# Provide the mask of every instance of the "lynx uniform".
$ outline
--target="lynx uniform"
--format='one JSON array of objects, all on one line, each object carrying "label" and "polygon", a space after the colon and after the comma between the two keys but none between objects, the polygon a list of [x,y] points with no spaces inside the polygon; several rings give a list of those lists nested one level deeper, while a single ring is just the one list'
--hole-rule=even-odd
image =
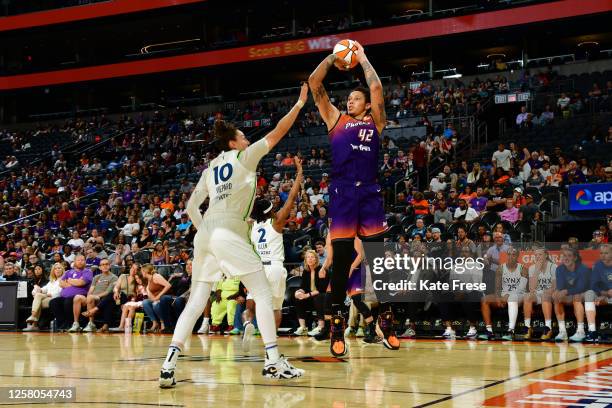
[{"label": "lynx uniform", "polygon": [[[284,253],[283,236],[274,229],[273,224],[273,219],[270,218],[263,222],[255,223],[251,231],[251,240],[262,261],[266,275],[270,284],[273,298],[273,310],[281,310],[285,292],[287,272],[283,265],[284,259]],[[250,292],[246,299],[251,299]]]},{"label": "lynx uniform", "polygon": [[209,168],[205,170],[193,193],[210,197],[209,209],[205,213],[194,239],[193,281],[215,282],[221,280],[223,275],[234,278],[256,272],[262,268],[262,262],[252,245],[250,239],[249,226],[245,221],[251,211],[255,196],[256,184],[256,168],[260,160],[269,150],[266,140],[262,139],[243,151],[234,150],[223,152],[211,162]]}]

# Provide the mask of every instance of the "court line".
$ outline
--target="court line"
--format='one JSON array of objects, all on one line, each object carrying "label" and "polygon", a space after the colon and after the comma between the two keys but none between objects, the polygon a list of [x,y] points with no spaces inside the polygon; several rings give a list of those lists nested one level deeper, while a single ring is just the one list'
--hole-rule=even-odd
[{"label": "court line", "polygon": [[[579,357],[536,369],[510,377],[482,386],[455,394],[419,405],[412,407],[415,408],[422,408],[431,406],[463,396],[473,392],[482,390],[505,383],[506,382],[520,378],[531,374],[577,361],[583,360],[588,358],[592,355],[585,355],[587,356]],[[597,355],[605,353],[612,350],[612,347],[595,353]]]},{"label": "court line", "polygon": [[[303,385],[295,384],[297,385],[267,383],[263,384],[259,383],[225,382],[212,381],[208,382],[202,381],[195,381],[191,379],[176,380],[180,383],[182,382],[196,384],[236,385],[248,386],[248,385],[268,387],[272,386],[279,387],[297,388],[318,389],[338,390],[359,391],[363,392],[367,391],[378,392],[385,392],[409,394],[417,394],[441,396],[450,396],[451,394],[446,393],[422,392],[395,390],[368,390],[360,388],[334,387]],[[64,379],[97,380],[112,381],[119,381],[152,382],[156,382],[157,378],[152,380],[148,379],[125,379],[94,377],[78,377],[56,376],[53,378]],[[47,376],[38,376],[34,375],[26,376],[6,375],[0,374],[0,377],[23,378],[50,378]],[[1,403],[0,403],[0,405],[6,405]]]},{"label": "court line", "polygon": [[[132,378],[128,379],[116,378],[94,377],[81,377],[65,376],[57,375],[52,378],[65,379],[69,379],[92,380],[117,381],[127,381],[142,382],[146,382],[157,381],[157,379],[136,379]],[[0,377],[23,378],[46,378],[46,379],[50,378],[49,376],[37,375],[22,375],[20,376],[4,374],[0,374]]]},{"label": "court line", "polygon": [[253,386],[273,387],[290,388],[322,389],[329,390],[345,390],[349,391],[372,392],[397,393],[406,394],[414,394],[446,396],[450,397],[453,395],[446,393],[425,392],[415,391],[389,390],[379,390],[360,388],[336,387],[317,386],[294,384],[281,384],[269,383],[263,384],[257,383],[221,382],[213,381],[209,382],[203,381],[195,381],[191,379],[177,380],[178,383],[182,382],[196,384],[232,385]]},{"label": "court line", "polygon": [[37,405],[60,404],[96,404],[129,405],[147,406],[164,407],[185,407],[185,405],[167,404],[144,403],[138,402],[124,402],[102,401],[39,401],[34,402],[7,403],[0,403],[1,406],[10,406]]}]

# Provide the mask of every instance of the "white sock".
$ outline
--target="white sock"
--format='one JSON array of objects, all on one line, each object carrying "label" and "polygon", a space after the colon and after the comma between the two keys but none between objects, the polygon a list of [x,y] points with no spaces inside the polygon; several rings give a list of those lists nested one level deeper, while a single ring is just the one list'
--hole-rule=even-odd
[{"label": "white sock", "polygon": [[453,330],[451,326],[447,326],[446,329],[446,331],[450,331],[449,332]]},{"label": "white sock", "polygon": [[493,330],[492,325],[486,325],[486,330],[489,332],[493,332]]},{"label": "white sock", "polygon": [[167,356],[163,364],[162,368],[166,370],[174,370],[176,367],[176,363],[181,350],[178,346],[172,345],[171,345],[168,350]]},{"label": "white sock", "polygon": [[560,333],[566,333],[566,328],[565,321],[563,320],[558,320],[559,330]]},{"label": "white sock", "polygon": [[584,323],[582,322],[578,323],[577,324],[577,332],[584,333]]},{"label": "white sock", "polygon": [[265,346],[266,359],[273,363],[277,362],[280,358],[280,354],[276,343],[268,345]]},{"label": "white sock", "polygon": [[516,322],[518,314],[518,302],[508,302],[508,306],[509,326],[509,330],[514,330],[516,325]]},{"label": "white sock", "polygon": [[476,327],[474,326],[470,326],[469,329],[469,331],[475,331],[476,329]]},{"label": "white sock", "polygon": [[550,330],[552,327],[552,320],[545,320],[545,326],[549,328]]},{"label": "white sock", "polygon": [[272,296],[269,284],[263,269],[259,271],[241,276],[242,282],[252,295],[256,304],[256,314],[258,325],[262,339],[266,348],[266,352],[269,360],[276,362],[280,356],[279,355],[277,344],[276,326],[274,314],[272,307]]},{"label": "white sock", "polygon": [[529,318],[525,318],[524,321],[525,326],[528,328],[531,326],[531,319]]},{"label": "white sock", "polygon": [[589,332],[593,332],[596,331],[596,324],[592,323],[590,323],[589,322],[588,327]]},{"label": "white sock", "polygon": [[210,319],[209,317],[204,317],[202,323],[202,327],[206,326],[204,325],[209,325]]}]

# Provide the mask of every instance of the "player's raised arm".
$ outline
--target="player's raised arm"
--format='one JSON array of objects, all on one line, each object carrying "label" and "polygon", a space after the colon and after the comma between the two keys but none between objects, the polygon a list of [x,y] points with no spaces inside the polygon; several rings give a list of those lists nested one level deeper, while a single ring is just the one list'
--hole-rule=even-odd
[{"label": "player's raised arm", "polygon": [[296,156],[294,160],[296,167],[296,177],[287,199],[285,203],[281,209],[276,213],[276,218],[274,221],[273,227],[277,232],[281,233],[284,227],[289,216],[291,210],[295,204],[295,201],[300,191],[303,178],[303,172],[301,160]]},{"label": "player's raised arm", "polygon": [[249,146],[238,154],[238,158],[245,167],[251,171],[255,171],[257,166],[262,158],[277,145],[280,141],[287,133],[293,125],[298,116],[299,112],[306,102],[308,98],[308,85],[303,83],[298,101],[286,115],[277,123],[276,127],[263,138]]},{"label": "player's raised arm", "polygon": [[355,42],[357,47],[356,56],[357,60],[363,68],[366,81],[370,91],[371,107],[371,115],[380,134],[386,126],[386,118],[385,104],[383,92],[383,87],[381,81],[366,55],[363,47],[357,42]]},{"label": "player's raised arm", "polygon": [[186,206],[186,211],[194,226],[198,228],[202,220],[202,215],[200,211],[200,207],[205,200],[208,196],[208,190],[206,184],[206,176],[209,169],[205,169],[198,183],[192,193],[190,197]]},{"label": "player's raised arm", "polygon": [[308,82],[316,105],[324,122],[326,123],[328,131],[332,129],[337,122],[340,116],[340,112],[331,102],[323,85],[323,81],[332,66],[335,65],[340,69],[345,70],[336,61],[338,57],[334,54],[330,54],[320,63],[310,76]]},{"label": "player's raised arm", "polygon": [[287,133],[293,125],[302,107],[304,106],[308,99],[308,83],[303,83],[301,87],[299,99],[289,112],[278,122],[276,126],[271,132],[267,134],[265,138],[268,144],[269,150],[273,149]]}]

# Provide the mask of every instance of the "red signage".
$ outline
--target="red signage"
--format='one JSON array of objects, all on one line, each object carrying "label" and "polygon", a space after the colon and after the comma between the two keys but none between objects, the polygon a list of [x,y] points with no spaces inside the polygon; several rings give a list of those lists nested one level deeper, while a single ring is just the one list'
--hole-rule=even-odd
[{"label": "red signage", "polygon": [[396,26],[363,30],[356,32],[250,46],[185,55],[90,67],[6,77],[0,77],[0,90],[7,90],[129,76],[203,67],[255,60],[283,57],[325,51],[329,52],[337,41],[343,38],[350,38],[358,41],[365,45],[372,45],[433,37],[543,21],[606,12],[612,10],[612,0],[561,0],[561,1],[517,8]]},{"label": "red signage", "polygon": [[4,31],[35,27],[96,18],[142,11],[201,2],[206,0],[113,0],[107,2],[49,10],[4,17],[0,17],[0,31]]},{"label": "red signage", "polygon": [[608,407],[612,399],[611,384],[610,380],[612,371],[612,359],[607,359],[589,364],[546,379],[530,379],[531,384],[516,390],[485,400],[483,405],[487,407],[521,407],[526,408],[547,407]]}]

